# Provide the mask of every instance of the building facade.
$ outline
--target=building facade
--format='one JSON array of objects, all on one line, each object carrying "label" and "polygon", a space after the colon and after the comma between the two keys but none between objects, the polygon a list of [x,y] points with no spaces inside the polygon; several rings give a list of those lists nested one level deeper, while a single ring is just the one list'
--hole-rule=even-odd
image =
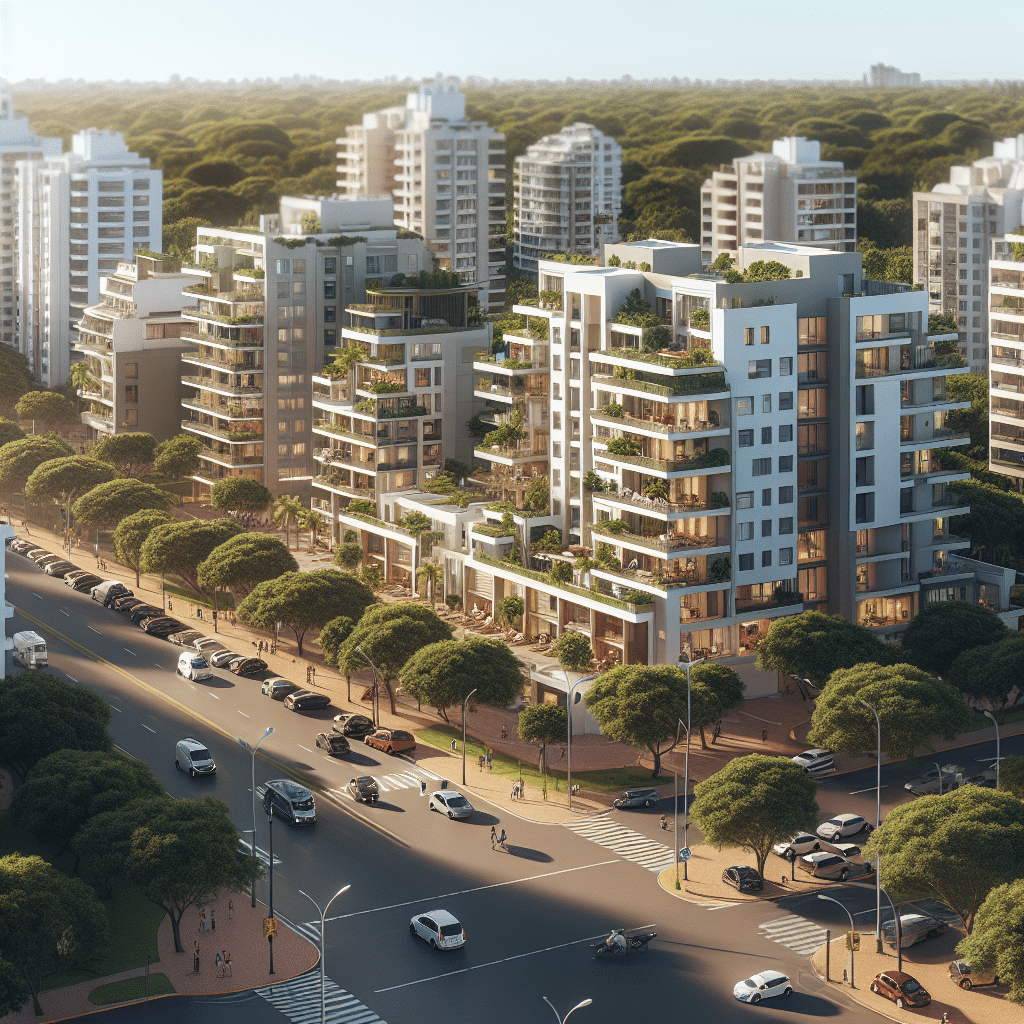
[{"label": "building facade", "polygon": [[524,154],[515,158],[513,177],[513,265],[520,270],[536,273],[538,260],[558,253],[600,255],[604,245],[619,241],[618,220],[621,210],[621,146],[591,124],[575,123],[530,145]]},{"label": "building facade", "polygon": [[893,66],[878,63],[870,67],[870,72],[865,75],[865,83],[875,88],[886,88],[915,87],[921,85],[921,78],[920,73],[906,73]]},{"label": "building facade", "polygon": [[1019,490],[1024,491],[1024,299],[1024,230],[993,241],[988,271],[989,310],[988,314],[989,420],[989,468],[1014,479]]},{"label": "building facade", "polygon": [[735,159],[731,165],[724,164],[702,185],[701,242],[705,262],[711,262],[723,253],[735,259],[741,246],[762,244],[771,239],[840,252],[855,252],[857,237],[857,179],[855,173],[846,171],[841,162],[821,160],[819,142],[800,137],[787,137],[773,142],[773,153],[757,153]]}]

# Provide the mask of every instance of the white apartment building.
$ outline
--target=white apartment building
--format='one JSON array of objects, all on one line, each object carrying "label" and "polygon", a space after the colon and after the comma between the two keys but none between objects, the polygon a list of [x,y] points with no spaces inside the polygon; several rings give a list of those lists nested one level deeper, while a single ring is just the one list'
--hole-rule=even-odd
[{"label": "white apartment building", "polygon": [[906,73],[893,66],[878,63],[870,66],[870,73],[864,76],[865,84],[878,88],[916,87],[922,83],[920,73]]},{"label": "white apartment building", "polygon": [[17,273],[20,302],[15,346],[27,357],[35,375],[45,384],[59,384],[67,378],[76,323],[83,317],[86,307],[99,301],[101,274],[115,272],[120,262],[130,261],[138,249],[160,250],[162,239],[162,171],[150,169],[150,160],[128,150],[121,134],[91,129],[73,135],[71,152],[51,159],[30,159],[17,162],[17,194],[19,237]]},{"label": "white apartment building", "polygon": [[988,315],[990,408],[990,443],[989,468],[1014,479],[1019,489],[1024,490],[1024,231],[1007,235],[993,242],[988,271],[989,311]]},{"label": "white apartment building", "polygon": [[453,82],[439,81],[425,84],[407,95],[406,106],[364,115],[363,125],[346,128],[346,138],[338,140],[339,192],[351,198],[392,190],[395,199],[394,224],[423,236],[441,268],[457,273],[464,284],[476,283],[480,307],[498,311],[504,304],[505,162],[505,137],[482,122],[466,120],[464,96]]},{"label": "white apartment building", "polygon": [[958,321],[961,353],[973,372],[986,373],[989,346],[986,332],[989,272],[987,265],[992,241],[1021,225],[1024,199],[1024,134],[994,143],[993,156],[976,160],[969,166],[953,166],[949,182],[938,183],[930,193],[914,192],[914,280],[928,293],[929,312],[955,315]]},{"label": "white apartment building", "polygon": [[723,252],[735,259],[741,246],[761,244],[771,239],[840,252],[854,252],[857,240],[856,205],[857,177],[838,161],[822,161],[819,142],[801,137],[786,137],[773,143],[772,153],[757,153],[735,159],[731,165],[725,164],[703,183],[701,211],[701,244],[705,262],[712,262]]},{"label": "white apartment building", "polygon": [[577,122],[530,145],[524,154],[515,158],[513,177],[513,265],[518,269],[536,273],[538,258],[549,258],[556,253],[600,255],[604,245],[619,241],[618,219],[621,212],[621,146],[593,125]]},{"label": "white apartment building", "polygon": [[78,339],[72,355],[85,361],[93,382],[76,392],[90,407],[81,415],[92,439],[109,434],[140,431],[152,434],[162,441],[181,432],[182,367],[181,354],[192,345],[180,337],[185,323],[181,316],[182,290],[195,280],[181,272],[181,261],[159,254],[140,250],[132,263],[122,262],[113,274],[101,276],[101,302],[88,306],[77,326]]}]

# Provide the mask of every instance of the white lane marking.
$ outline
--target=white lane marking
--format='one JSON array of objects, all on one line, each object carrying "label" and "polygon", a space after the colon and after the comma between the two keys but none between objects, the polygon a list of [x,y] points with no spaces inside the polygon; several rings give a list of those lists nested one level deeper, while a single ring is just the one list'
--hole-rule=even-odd
[{"label": "white lane marking", "polygon": [[514,879],[430,897],[340,915],[327,919],[328,923],[364,915],[416,905],[497,888],[524,883],[598,867],[619,864],[623,863],[618,859],[606,861],[564,869],[518,879]]},{"label": "white lane marking", "polygon": [[[850,795],[858,795],[869,792],[873,792],[877,791],[877,786],[874,785],[867,788],[857,791],[853,791],[848,794]],[[881,787],[883,789],[888,788],[888,784],[883,783]]]},{"label": "white lane marking", "polygon": [[65,673],[66,674],[68,679],[77,684],[79,681],[73,677],[72,678],[69,674]]},{"label": "white lane marking", "polygon": [[154,734],[156,734],[156,731],[143,723],[141,723],[143,728],[147,729],[149,731]]},{"label": "white lane marking", "polygon": [[209,696],[215,699],[220,699],[218,695],[211,693],[207,691]]},{"label": "white lane marking", "polygon": [[90,625],[86,627],[95,633],[99,635],[104,635],[99,631]]},{"label": "white lane marking", "polygon": [[122,713],[122,709],[119,708],[113,705],[108,702],[108,706],[112,708],[114,710],[120,712],[118,713]]},{"label": "white lane marking", "polygon": [[33,592],[33,595],[38,598],[38,599],[43,600],[42,596],[37,593]]},{"label": "white lane marking", "polygon": [[154,666],[158,668],[159,669],[163,669],[163,666],[158,663],[153,662]]},{"label": "white lane marking", "polygon": [[129,649],[125,647],[123,649],[128,653],[132,655],[133,656],[137,656],[134,652]]},{"label": "white lane marking", "polygon": [[301,747],[299,748],[302,749],[312,754],[314,752],[309,748],[307,748],[300,744],[297,744]]},{"label": "white lane marking", "polygon": [[239,711],[237,712],[244,717],[248,718],[251,716],[249,716],[243,712]]},{"label": "white lane marking", "polygon": [[68,612],[63,609],[59,609],[60,613],[65,615],[66,616],[70,617],[70,616],[69,612]]}]

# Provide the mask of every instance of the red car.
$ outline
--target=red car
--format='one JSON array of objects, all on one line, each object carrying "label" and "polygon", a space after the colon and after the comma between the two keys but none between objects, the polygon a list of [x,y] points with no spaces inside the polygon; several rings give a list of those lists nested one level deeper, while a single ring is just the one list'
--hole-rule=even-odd
[{"label": "red car", "polygon": [[401,730],[380,728],[365,736],[364,742],[370,746],[388,753],[411,751],[416,747],[416,739],[411,733]]},{"label": "red car", "polygon": [[871,983],[871,991],[883,996],[894,1002],[898,1008],[910,1007],[917,1008],[928,1006],[931,1001],[930,995],[916,979],[906,973],[894,971],[887,971],[877,975]]}]

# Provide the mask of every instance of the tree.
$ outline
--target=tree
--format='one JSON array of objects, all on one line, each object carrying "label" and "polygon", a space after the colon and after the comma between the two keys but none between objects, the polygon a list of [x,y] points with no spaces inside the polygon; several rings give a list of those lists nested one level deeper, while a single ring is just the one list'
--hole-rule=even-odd
[{"label": "tree", "polygon": [[443,566],[436,562],[428,561],[422,563],[418,568],[416,574],[418,580],[424,580],[426,585],[426,597],[432,608],[435,603],[437,588],[443,585],[444,579],[444,571]]},{"label": "tree", "polygon": [[65,749],[54,752],[37,762],[12,798],[10,810],[12,821],[40,841],[54,843],[61,853],[68,848],[75,833],[94,815],[117,808],[136,799],[165,795],[165,791],[146,763],[114,751],[108,752]]},{"label": "tree", "polygon": [[473,690],[475,703],[506,709],[520,696],[524,687],[523,666],[508,645],[499,640],[482,637],[468,637],[462,640],[447,639],[423,646],[409,657],[400,671],[400,681],[404,690],[419,701],[435,708],[442,719],[448,723],[447,708],[459,706]]},{"label": "tree", "polygon": [[198,577],[199,567],[215,549],[231,538],[244,532],[243,527],[232,519],[175,521],[152,527],[141,548],[140,561],[142,571],[149,573],[158,573],[177,576],[196,591],[201,589]]},{"label": "tree", "polygon": [[12,964],[0,958],[0,1016],[18,1012],[31,995],[29,986],[23,977]]},{"label": "tree", "polygon": [[325,665],[337,666],[337,655],[341,646],[350,635],[356,624],[354,620],[347,616],[338,616],[325,624],[319,634],[316,641],[323,652]]},{"label": "tree", "polygon": [[971,538],[973,553],[1002,564],[1012,555],[1024,554],[1024,501],[1019,493],[1008,493],[993,485],[975,480],[960,480],[949,484],[949,488],[963,504],[970,506],[970,513],[956,517],[957,530]]},{"label": "tree", "polygon": [[310,531],[310,549],[315,548],[316,540],[323,529],[325,522],[323,514],[319,511],[312,509],[306,510],[304,509],[300,517],[300,523],[302,527]]},{"label": "tree", "polygon": [[1024,878],[1018,878],[993,888],[987,895],[976,913],[972,933],[957,944],[956,953],[970,963],[974,971],[994,973],[1003,984],[1009,985],[1008,999],[1019,1004],[1024,1003]]},{"label": "tree", "polygon": [[40,432],[54,430],[60,426],[78,422],[79,416],[74,404],[62,394],[52,391],[33,391],[25,394],[19,399],[15,408],[15,414],[21,421],[32,421],[40,426]]},{"label": "tree", "polygon": [[151,434],[143,432],[131,432],[103,436],[93,447],[91,454],[94,459],[112,465],[121,476],[138,476],[154,463],[157,445],[156,438]]},{"label": "tree", "polygon": [[813,828],[819,814],[816,799],[816,782],[801,768],[787,758],[754,754],[733,759],[720,771],[694,787],[693,817],[708,843],[717,846],[737,846],[751,850],[757,860],[757,869],[763,878],[765,861],[774,844],[790,840],[793,835]]},{"label": "tree", "polygon": [[110,708],[100,696],[80,686],[70,684],[50,675],[36,672],[25,672],[0,680],[0,766],[10,769],[22,782],[38,761],[62,749],[109,752],[113,745],[107,730],[111,715]]},{"label": "tree", "polygon": [[396,602],[371,606],[358,620],[356,627],[337,651],[337,665],[347,672],[354,672],[370,664],[357,648],[361,648],[376,667],[388,696],[391,712],[395,713],[395,684],[405,664],[417,651],[428,645],[451,640],[454,629],[438,617],[432,609],[416,602]]},{"label": "tree", "polygon": [[[745,701],[745,685],[737,672],[733,669],[718,662],[705,661],[691,669],[691,723],[700,730],[702,748],[707,748],[704,732],[705,727],[715,721],[728,711],[743,706]],[[706,720],[706,714],[710,711],[710,707],[703,708],[699,719],[693,711],[693,695],[697,685],[712,694],[718,703],[719,713],[714,719]],[[709,703],[703,693],[701,699],[703,704]]]},{"label": "tree", "polygon": [[115,551],[120,562],[135,572],[137,586],[139,585],[142,558],[141,553],[142,546],[152,530],[157,526],[174,521],[172,517],[166,512],[154,509],[148,509],[143,511],[132,513],[121,520],[115,530],[112,538]]},{"label": "tree", "polygon": [[74,959],[79,962],[87,961],[101,950],[107,939],[108,926],[106,912],[92,890],[80,879],[72,879],[37,856],[26,857],[16,853],[0,858],[0,958],[17,970],[29,988],[35,1014],[41,1016],[44,1012],[39,1002],[39,980],[41,975],[68,968],[68,959],[59,953],[61,939],[67,935],[74,940]]},{"label": "tree", "polygon": [[83,360],[71,365],[68,381],[76,392],[87,391],[100,392],[100,383],[91,373],[87,362]]},{"label": "tree", "polygon": [[924,796],[890,810],[883,827],[872,835],[863,854],[869,859],[880,858],[881,884],[895,899],[935,899],[947,905],[960,919],[966,935],[972,932],[975,914],[989,892],[997,886],[1024,876],[1024,802],[1011,795],[974,786],[965,786],[941,796]]},{"label": "tree", "polygon": [[363,548],[359,542],[347,542],[337,546],[334,559],[334,564],[348,571],[352,571],[363,562]]},{"label": "tree", "polygon": [[272,516],[274,523],[283,524],[285,535],[285,544],[289,546],[289,532],[291,524],[296,524],[296,547],[298,547],[298,527],[299,519],[304,509],[300,501],[287,495],[282,495],[275,500],[272,510]]},{"label": "tree", "polygon": [[236,615],[242,623],[270,631],[278,621],[294,632],[301,657],[304,636],[309,629],[320,630],[333,619],[343,615],[357,622],[376,600],[371,591],[352,575],[331,569],[323,569],[310,572],[290,572],[255,586],[239,607]]},{"label": "tree", "polygon": [[6,497],[9,505],[13,494],[18,491],[23,491],[28,478],[38,466],[52,459],[74,455],[74,450],[65,442],[54,437],[30,436],[4,445],[0,450],[0,493]]},{"label": "tree", "polygon": [[383,568],[379,563],[374,562],[363,565],[359,572],[359,577],[362,583],[368,588],[375,593],[383,589],[384,585]]},{"label": "tree", "polygon": [[197,576],[200,585],[207,588],[220,588],[229,587],[242,597],[250,593],[255,586],[263,582],[275,579],[287,573],[296,573],[299,567],[294,557],[281,541],[274,537],[259,533],[240,533],[216,547],[198,567]]},{"label": "tree", "polygon": [[891,760],[912,759],[917,748],[935,733],[950,741],[969,724],[969,712],[956,689],[913,666],[904,664],[886,667],[873,664],[863,664],[834,672],[823,692],[816,700],[808,740],[812,744],[851,754],[874,755],[877,747],[876,723],[871,711],[859,702],[864,699],[877,710],[882,732],[882,749]]},{"label": "tree", "polygon": [[519,713],[518,734],[523,741],[538,743],[540,746],[538,766],[545,777],[547,768],[546,751],[548,743],[566,743],[568,736],[568,713],[566,709],[554,704],[543,703],[526,707]]},{"label": "tree", "polygon": [[98,485],[112,480],[115,474],[110,466],[86,456],[73,455],[49,460],[36,468],[26,482],[25,493],[27,499],[41,503],[47,499],[63,507],[66,524],[71,525],[72,504],[80,497]]},{"label": "tree", "polygon": [[1012,794],[1018,798],[1024,800],[1024,756],[1005,756],[1000,765],[1000,778],[999,789]]},{"label": "tree", "polygon": [[959,330],[956,314],[944,314],[935,312],[928,315],[927,335],[957,334]]},{"label": "tree", "polygon": [[925,671],[945,677],[956,658],[963,652],[1000,641],[1009,635],[1007,628],[995,613],[984,607],[963,601],[930,602],[913,618],[903,636],[902,646],[908,660]]},{"label": "tree", "polygon": [[154,467],[155,471],[175,479],[180,479],[194,474],[199,469],[200,463],[199,454],[202,448],[202,441],[193,435],[180,434],[166,440],[158,445],[155,452]]},{"label": "tree", "polygon": [[347,507],[346,511],[354,515],[358,514],[376,517],[376,505],[372,500],[366,499],[352,499]]},{"label": "tree", "polygon": [[554,646],[554,653],[564,671],[582,672],[589,668],[594,658],[593,650],[588,639],[584,634],[573,631],[565,631],[556,640]]},{"label": "tree", "polygon": [[550,494],[550,484],[547,476],[539,475],[532,479],[524,494],[524,507],[538,515],[546,516],[549,510]]},{"label": "tree", "polygon": [[99,529],[111,529],[127,517],[143,510],[164,510],[174,501],[173,496],[153,485],[133,478],[112,480],[100,484],[81,496],[75,503],[72,510],[75,522],[95,526]]},{"label": "tree", "polygon": [[875,636],[871,631],[839,616],[826,616],[816,611],[775,619],[758,647],[757,668],[766,671],[776,671],[809,679],[818,686],[824,685],[834,671],[867,662],[890,665],[898,652]]},{"label": "tree", "polygon": [[967,650],[958,655],[946,675],[946,680],[963,694],[993,711],[1001,722],[1006,712],[1015,705],[1024,686],[1024,635],[1008,631],[1005,637],[995,643]]},{"label": "tree", "polygon": [[432,528],[432,523],[429,517],[420,511],[412,510],[395,524],[413,534],[416,539],[416,564],[414,568],[418,568],[419,550],[423,542],[424,536],[430,533]]},{"label": "tree", "polygon": [[26,358],[9,345],[5,345],[0,348],[0,413],[9,417],[20,397],[37,386]]},{"label": "tree", "polygon": [[0,448],[12,441],[19,440],[25,437],[24,432],[18,424],[6,418],[0,417]]},{"label": "tree", "polygon": [[228,477],[216,482],[211,493],[211,505],[218,510],[230,512],[255,513],[264,512],[274,500],[270,490],[257,481],[247,477]]},{"label": "tree", "polygon": [[522,598],[514,594],[510,594],[502,598],[498,604],[498,618],[504,624],[506,628],[511,628],[514,622],[520,618],[525,612],[525,604]]},{"label": "tree", "polygon": [[147,899],[164,910],[170,919],[176,952],[184,952],[180,936],[180,920],[188,908],[211,900],[218,889],[226,887],[236,893],[263,875],[253,858],[239,851],[239,831],[230,818],[227,804],[210,796],[200,800],[184,799],[164,802],[161,812],[133,832],[125,869],[128,879],[142,890]]}]

